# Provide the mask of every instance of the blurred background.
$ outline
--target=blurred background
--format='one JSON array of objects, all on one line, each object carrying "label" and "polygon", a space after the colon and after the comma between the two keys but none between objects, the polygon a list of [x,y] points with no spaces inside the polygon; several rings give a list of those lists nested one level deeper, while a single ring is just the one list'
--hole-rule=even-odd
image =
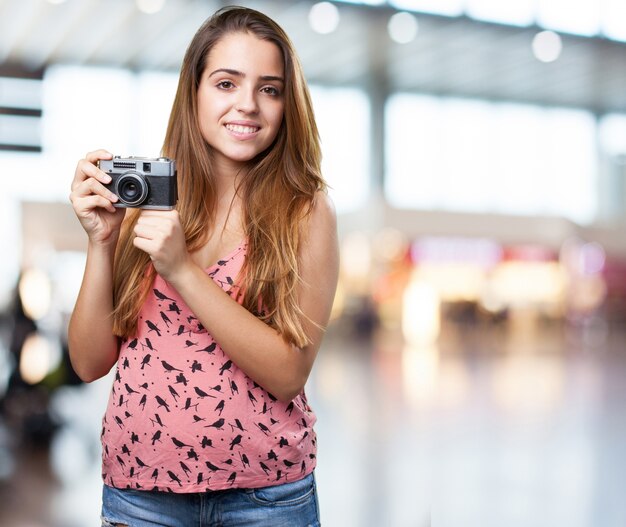
[{"label": "blurred background", "polygon": [[[623,527],[626,523],[626,410],[626,3],[621,0],[373,0],[343,2],[241,1],[277,19],[294,41],[311,87],[324,153],[324,170],[338,211],[342,259],[341,276],[331,325],[306,389],[318,417],[319,455],[317,477],[323,526],[336,527],[540,527]],[[66,326],[83,275],[86,241],[67,200],[76,162],[88,151],[101,147],[120,155],[158,157],[184,51],[202,21],[225,3],[207,0],[0,0],[0,241],[0,525],[8,527],[88,527],[99,525],[101,479],[99,430],[112,378],[85,385],[73,374],[67,357]]]}]

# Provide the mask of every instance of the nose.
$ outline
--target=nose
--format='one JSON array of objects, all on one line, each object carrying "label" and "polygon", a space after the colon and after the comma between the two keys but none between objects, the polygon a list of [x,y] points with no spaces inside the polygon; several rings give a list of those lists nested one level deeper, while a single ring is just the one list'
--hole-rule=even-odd
[{"label": "nose", "polygon": [[253,114],[258,112],[258,105],[256,89],[255,88],[242,88],[239,92],[239,96],[236,103],[236,109],[242,113]]}]

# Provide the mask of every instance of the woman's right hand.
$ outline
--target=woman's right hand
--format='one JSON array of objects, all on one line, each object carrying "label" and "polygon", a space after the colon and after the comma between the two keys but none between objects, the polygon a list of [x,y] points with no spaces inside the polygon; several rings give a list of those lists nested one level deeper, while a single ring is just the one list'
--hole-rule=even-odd
[{"label": "woman's right hand", "polygon": [[113,203],[117,201],[117,196],[105,187],[111,180],[110,176],[98,168],[96,164],[99,159],[111,159],[113,155],[105,150],[97,150],[88,154],[78,162],[71,188],[70,200],[76,214],[90,241],[95,243],[104,244],[116,242],[126,209],[113,207]]}]

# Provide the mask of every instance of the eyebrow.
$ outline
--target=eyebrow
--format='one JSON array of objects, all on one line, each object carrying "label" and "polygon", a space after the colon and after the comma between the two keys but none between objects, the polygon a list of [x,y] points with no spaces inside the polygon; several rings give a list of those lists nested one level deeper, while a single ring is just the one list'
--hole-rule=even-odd
[{"label": "eyebrow", "polygon": [[[247,75],[240,71],[232,69],[226,68],[219,68],[210,73],[209,77],[211,77],[217,73],[226,73],[235,76],[241,77],[245,77]],[[278,81],[284,83],[284,78],[279,76],[269,75],[263,75],[259,78],[264,81]]]}]

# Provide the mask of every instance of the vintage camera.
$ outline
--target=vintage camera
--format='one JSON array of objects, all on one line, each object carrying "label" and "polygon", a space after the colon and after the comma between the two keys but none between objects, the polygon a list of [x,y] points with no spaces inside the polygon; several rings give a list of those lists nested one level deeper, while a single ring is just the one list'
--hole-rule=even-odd
[{"label": "vintage camera", "polygon": [[105,186],[119,198],[118,202],[114,203],[115,207],[123,208],[127,207],[160,210],[170,210],[175,207],[177,199],[176,165],[174,160],[164,157],[157,158],[127,157],[116,156],[110,160],[100,160],[98,167],[112,178],[111,182]]}]

